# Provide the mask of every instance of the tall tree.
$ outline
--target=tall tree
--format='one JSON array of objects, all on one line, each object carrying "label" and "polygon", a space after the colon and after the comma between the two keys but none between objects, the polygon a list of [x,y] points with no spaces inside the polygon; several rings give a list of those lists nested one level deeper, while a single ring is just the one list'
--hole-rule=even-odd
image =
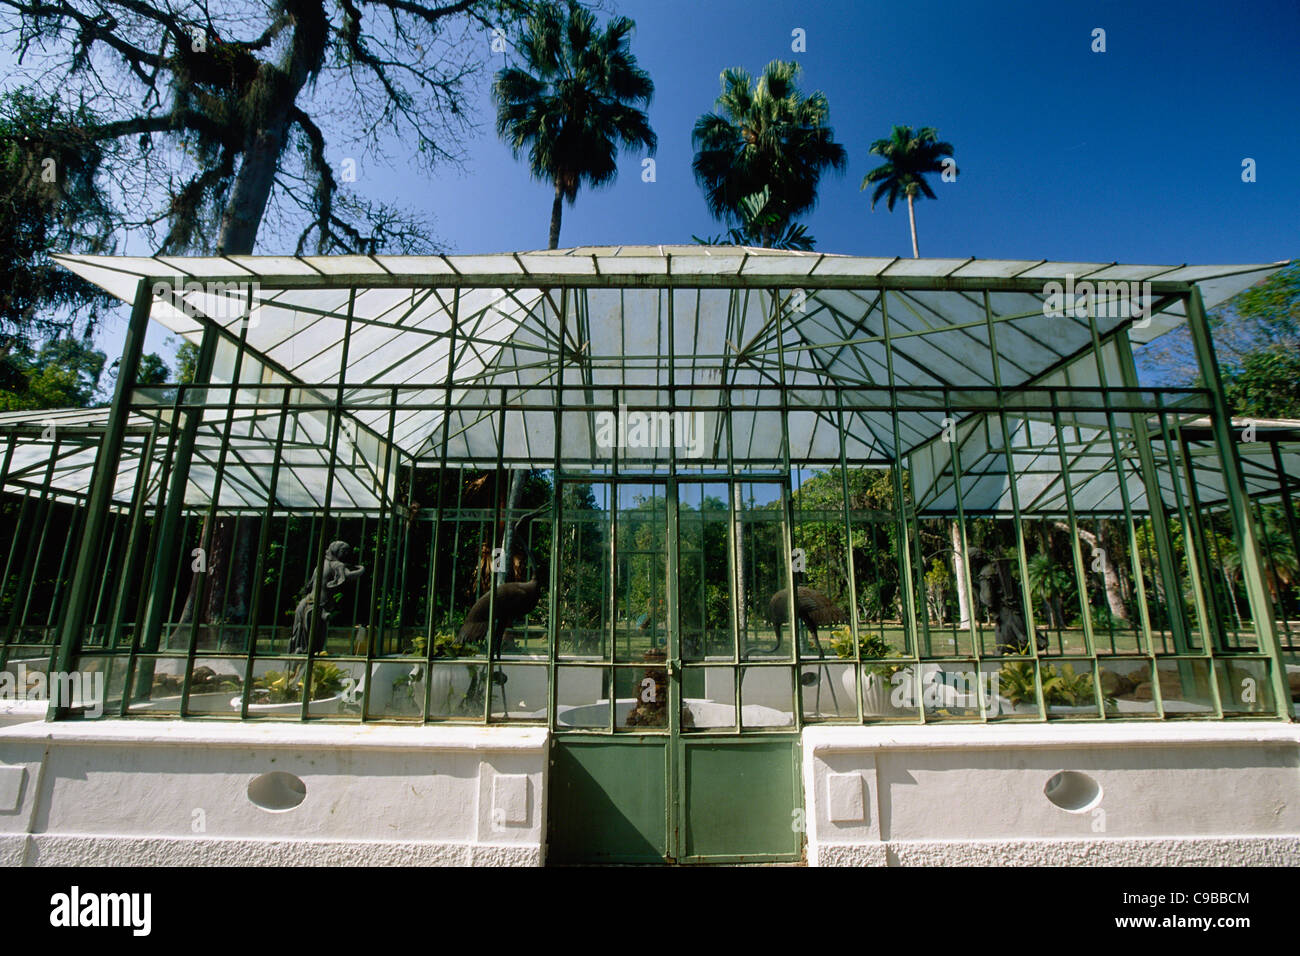
[{"label": "tall tree", "polygon": [[99,172],[107,154],[86,132],[99,124],[95,115],[85,106],[66,108],[55,99],[19,88],[0,95],[0,273],[6,277],[0,289],[0,365],[15,350],[32,350],[39,340],[91,335],[100,312],[114,301],[91,284],[55,265],[48,255],[53,251],[92,253],[110,251],[113,225],[111,205],[99,182]]},{"label": "tall tree", "polygon": [[532,176],[554,187],[548,249],[558,248],[563,201],[573,204],[582,183],[598,188],[616,179],[619,148],[626,151],[643,149],[653,156],[658,140],[641,105],[649,106],[655,86],[629,49],[635,22],[625,17],[612,18],[601,30],[592,13],[571,0],[564,4],[542,3],[528,19],[518,45],[523,66],[504,69],[497,74],[492,91],[497,108],[496,130],[517,157],[526,147]]},{"label": "tall tree", "polygon": [[[386,133],[404,136],[424,164],[458,158],[457,137],[469,124],[464,84],[489,45],[465,41],[471,28],[506,26],[530,6],[527,0],[448,0],[442,4],[408,0],[250,0],[222,4],[219,11],[201,0],[0,0],[4,31],[14,35],[21,64],[30,55],[51,66],[31,78],[36,85],[111,106],[111,114],[87,132],[87,143],[117,145],[119,189],[134,201],[162,192],[164,208],[121,226],[147,229],[166,224],[159,252],[214,251],[220,254],[251,254],[275,195],[299,212],[295,252],[374,252],[386,247],[423,251],[429,239],[421,224],[339,190],[354,168],[336,174],[326,155],[325,117],[344,129],[343,139],[373,153]],[[208,621],[242,623],[246,618],[253,560],[254,522],[220,518],[201,532],[209,573],[194,578],[180,619],[188,623],[202,607]],[[232,587],[220,588],[229,568]]]},{"label": "tall tree", "polygon": [[298,213],[296,250],[373,252],[384,246],[419,247],[428,241],[420,223],[341,191],[340,183],[352,179],[358,157],[337,176],[326,155],[325,117],[341,132],[344,143],[372,153],[387,133],[404,136],[424,164],[459,158],[458,137],[470,123],[464,84],[489,46],[472,38],[469,28],[509,23],[529,6],[527,0],[451,0],[442,4],[407,0],[249,0],[222,4],[219,11],[199,0],[58,0],[0,0],[5,30],[14,36],[21,64],[33,53],[50,66],[32,74],[39,84],[110,105],[113,113],[90,134],[93,143],[117,143],[124,151],[121,188],[136,199],[164,193],[164,207],[127,225],[149,229],[165,223],[160,252],[211,251],[226,254],[251,253],[274,196]]},{"label": "tall tree", "polygon": [[864,191],[870,184],[875,184],[871,205],[873,211],[880,198],[885,197],[888,209],[892,212],[899,197],[906,197],[914,257],[920,257],[913,204],[918,197],[937,198],[925,178],[929,174],[949,172],[955,176],[957,169],[951,160],[954,150],[952,144],[938,140],[937,129],[926,127],[914,132],[910,126],[895,125],[888,139],[879,139],[871,145],[869,152],[882,157],[885,162],[867,174],[860,187]]},{"label": "tall tree", "polygon": [[[755,234],[761,246],[770,247],[791,229],[795,219],[815,206],[820,179],[827,170],[842,172],[847,168],[847,154],[829,126],[829,104],[820,90],[803,97],[796,84],[800,69],[798,62],[772,61],[756,82],[746,70],[731,67],[721,74],[722,92],[716,103],[721,112],[704,114],[695,123],[691,140],[696,151],[692,167],[697,183],[702,187],[711,216],[724,223],[734,222]],[[753,216],[745,201],[759,201],[763,216]],[[759,199],[767,189],[766,202]]]}]

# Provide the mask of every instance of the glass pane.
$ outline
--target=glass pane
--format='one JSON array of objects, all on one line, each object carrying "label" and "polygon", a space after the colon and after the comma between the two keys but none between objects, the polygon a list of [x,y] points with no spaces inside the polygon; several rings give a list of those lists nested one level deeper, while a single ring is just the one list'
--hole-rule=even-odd
[{"label": "glass pane", "polygon": [[856,691],[853,664],[819,664],[801,666],[799,674],[802,699],[802,713],[805,721],[849,719],[856,719]]},{"label": "glass pane", "polygon": [[1205,660],[1161,660],[1156,663],[1164,714],[1168,716],[1193,715],[1212,716],[1215,709],[1209,684],[1209,662]]},{"label": "glass pane", "polygon": [[492,693],[491,718],[497,720],[546,721],[547,715],[548,685],[548,670],[545,666],[531,665],[503,665],[492,670]]},{"label": "glass pane", "polygon": [[[567,482],[563,485],[560,539],[560,564],[555,580],[559,613],[558,628],[558,653],[563,658],[608,659],[610,565],[609,534],[611,485],[605,483],[585,484]],[[660,619],[657,629],[653,633],[664,630]]]},{"label": "glass pane", "polygon": [[791,669],[786,667],[747,667],[742,670],[741,681],[741,719],[744,727],[788,727],[794,725],[794,705],[792,675]]},{"label": "glass pane", "polygon": [[739,565],[737,602],[741,609],[741,653],[750,659],[761,658],[791,659],[795,637],[788,622],[791,614],[787,572],[789,557],[786,553],[782,486],[777,483],[736,483],[733,490],[737,524],[737,558]]},{"label": "glass pane", "polygon": [[981,712],[979,688],[980,676],[973,661],[954,661],[941,664],[925,664],[920,667],[920,692],[927,720],[939,720],[959,718],[978,718]]},{"label": "glass pane", "polygon": [[240,710],[245,662],[238,658],[212,658],[196,657],[191,675],[187,712],[191,714],[237,714]]},{"label": "glass pane", "polygon": [[1215,661],[1221,705],[1224,714],[1272,714],[1275,709],[1270,673],[1270,662],[1266,660],[1228,660]]},{"label": "glass pane", "polygon": [[666,648],[668,628],[667,561],[667,521],[666,488],[661,484],[623,484],[616,486],[617,501],[616,528],[616,627],[615,660],[637,662],[644,660],[646,654]]},{"label": "glass pane", "polygon": [[669,691],[667,670],[663,663],[667,656],[662,650],[645,654],[649,667],[621,667],[616,669],[616,676],[618,729],[666,729],[669,725]]},{"label": "glass pane", "polygon": [[606,667],[566,667],[557,667],[557,699],[556,722],[559,728],[610,728],[610,714],[608,691],[609,673]]},{"label": "glass pane", "polygon": [[1151,682],[1151,664],[1144,660],[1126,660],[1111,658],[1099,661],[1099,677],[1103,696],[1107,701],[1108,713],[1114,713],[1118,716],[1155,716],[1156,711]]},{"label": "glass pane", "polygon": [[685,667],[682,684],[683,698],[682,702],[681,725],[684,730],[708,728],[731,728],[736,726],[735,701],[735,679],[733,667],[706,667]]},{"label": "glass pane", "polygon": [[731,627],[731,596],[728,548],[730,514],[728,486],[724,483],[680,483],[678,487],[679,563],[678,567],[680,619],[682,628],[681,655],[684,660],[732,659],[734,655]]}]

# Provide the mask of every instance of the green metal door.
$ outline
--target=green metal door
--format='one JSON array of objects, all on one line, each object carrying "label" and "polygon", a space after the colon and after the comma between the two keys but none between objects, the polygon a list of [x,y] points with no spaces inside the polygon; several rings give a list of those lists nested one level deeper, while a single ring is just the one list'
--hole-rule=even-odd
[{"label": "green metal door", "polygon": [[637,479],[573,483],[563,491],[556,555],[553,741],[548,790],[548,860],[553,863],[720,862],[798,860],[803,852],[793,639],[778,648],[762,609],[789,576],[788,501],[784,483]]}]

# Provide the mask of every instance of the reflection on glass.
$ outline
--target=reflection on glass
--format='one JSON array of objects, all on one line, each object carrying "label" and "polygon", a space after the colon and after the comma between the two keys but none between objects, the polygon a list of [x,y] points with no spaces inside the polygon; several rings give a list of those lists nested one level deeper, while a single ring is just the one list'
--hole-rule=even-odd
[{"label": "reflection on glass", "polygon": [[1166,660],[1158,660],[1156,667],[1163,710],[1167,716],[1198,715],[1212,714],[1214,710],[1212,694],[1209,685],[1209,662],[1205,660]]},{"label": "reflection on glass", "polygon": [[187,712],[191,714],[227,715],[239,713],[244,677],[244,660],[237,658],[196,657],[191,673]]}]

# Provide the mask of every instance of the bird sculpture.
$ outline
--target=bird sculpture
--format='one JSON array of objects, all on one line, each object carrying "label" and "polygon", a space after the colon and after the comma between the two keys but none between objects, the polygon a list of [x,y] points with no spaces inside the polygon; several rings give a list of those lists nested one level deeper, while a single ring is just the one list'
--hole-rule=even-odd
[{"label": "bird sculpture", "polygon": [[[797,619],[806,627],[819,658],[826,657],[817,633],[817,627],[847,622],[847,615],[830,598],[815,589],[797,585],[795,592],[795,611]],[[771,597],[768,616],[776,631],[776,642],[768,653],[776,654],[783,644],[782,627],[788,620],[788,589],[783,589]],[[828,683],[837,715],[839,707],[837,695],[829,673],[823,664],[819,672],[811,671],[801,675],[801,680],[812,675],[816,683],[816,694],[815,707],[820,714],[821,685],[824,681]],[[797,643],[797,626],[795,630]]]},{"label": "bird sculpture", "polygon": [[[812,588],[799,585],[796,589],[795,611],[798,619],[804,624],[819,655],[824,656],[817,632],[818,627],[848,622],[847,614],[825,595]],[[783,643],[782,626],[788,621],[788,589],[783,589],[772,596],[769,607],[768,619],[776,628],[776,642],[768,653],[778,653]]]},{"label": "bird sculpture", "polygon": [[[507,581],[480,597],[469,610],[458,632],[458,642],[467,645],[479,645],[487,635],[490,615],[493,627],[491,650],[492,655],[499,653],[504,632],[516,622],[535,609],[547,587],[546,573],[536,562],[530,550],[524,547],[524,553],[533,575],[528,581]],[[527,514],[516,524],[513,539],[516,543],[524,540],[523,530],[544,507]]]}]

